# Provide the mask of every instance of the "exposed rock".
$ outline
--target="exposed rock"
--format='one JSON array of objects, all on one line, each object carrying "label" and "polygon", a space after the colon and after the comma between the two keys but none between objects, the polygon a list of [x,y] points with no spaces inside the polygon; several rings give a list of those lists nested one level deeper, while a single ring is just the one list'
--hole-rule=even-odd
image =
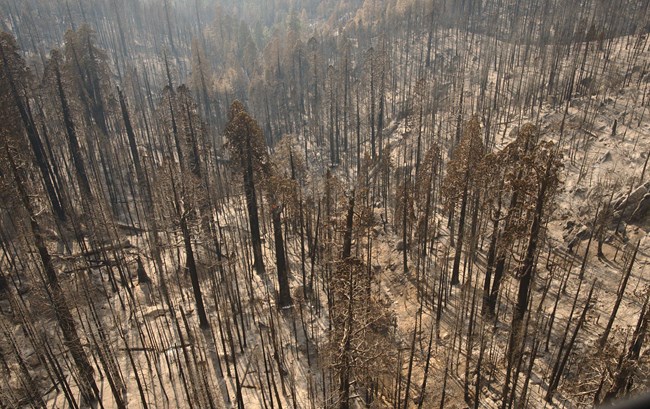
[{"label": "exposed rock", "polygon": [[586,196],[587,192],[587,188],[585,187],[580,186],[573,189],[573,194],[576,196],[583,198]]},{"label": "exposed rock", "polygon": [[440,339],[444,340],[448,339],[450,335],[449,332],[443,329],[441,329],[440,332],[439,337],[440,335]]},{"label": "exposed rock", "polygon": [[604,163],[612,160],[612,156],[610,151],[607,151],[600,159],[599,157],[598,163]]},{"label": "exposed rock", "polygon": [[147,274],[140,257],[138,256],[136,260],[137,262],[137,275],[139,284],[141,284],[150,283],[151,281]]},{"label": "exposed rock", "polygon": [[404,251],[406,248],[406,246],[403,240],[401,240],[397,242],[396,249],[398,251]]},{"label": "exposed rock", "polygon": [[629,222],[643,222],[648,221],[650,210],[650,193],[647,193],[639,202],[634,211],[630,217]]},{"label": "exposed rock", "polygon": [[614,203],[615,217],[626,221],[637,222],[642,221],[648,212],[648,208],[650,205],[646,197],[650,192],[650,181],[638,187],[628,195],[622,195],[617,198]]},{"label": "exposed rock", "polygon": [[164,308],[155,307],[155,306],[150,309],[149,310],[144,312],[144,316],[149,319],[153,320],[158,318],[164,316],[166,312]]},{"label": "exposed rock", "polygon": [[23,283],[23,284],[18,287],[17,290],[17,291],[19,295],[24,295],[28,293],[31,289],[31,286],[28,284]]},{"label": "exposed rock", "polygon": [[581,224],[577,224],[573,221],[569,220],[565,225],[563,234],[563,238],[567,245],[569,251],[572,251],[576,244],[583,240],[588,238],[590,230],[588,227]]},{"label": "exposed rock", "polygon": [[590,89],[593,85],[594,81],[592,77],[584,77],[579,83],[580,86],[586,89]]},{"label": "exposed rock", "polygon": [[32,368],[40,367],[41,363],[36,353],[32,353],[31,355],[27,356],[25,360],[28,365]]}]

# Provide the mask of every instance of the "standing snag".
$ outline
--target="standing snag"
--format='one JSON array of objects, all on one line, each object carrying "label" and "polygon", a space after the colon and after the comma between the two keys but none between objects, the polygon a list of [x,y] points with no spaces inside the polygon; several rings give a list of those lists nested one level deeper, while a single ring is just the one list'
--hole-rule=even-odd
[{"label": "standing snag", "polygon": [[[351,396],[353,388],[364,396],[371,396],[367,404],[371,404],[374,397],[367,391],[373,391],[394,373],[396,362],[395,340],[391,337],[394,331],[393,324],[394,317],[387,306],[372,289],[373,279],[367,275],[367,268],[362,261],[353,257],[349,257],[339,262],[331,277],[332,306],[330,313],[332,328],[329,334],[325,364],[330,367],[335,376],[336,394],[330,397],[330,404],[341,409],[351,408]],[[361,393],[365,389],[367,393]]]}]

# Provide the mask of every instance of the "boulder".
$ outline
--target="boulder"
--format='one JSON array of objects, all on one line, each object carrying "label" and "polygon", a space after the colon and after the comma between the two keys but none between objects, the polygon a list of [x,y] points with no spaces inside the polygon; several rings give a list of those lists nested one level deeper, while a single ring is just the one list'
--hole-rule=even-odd
[{"label": "boulder", "polygon": [[574,196],[580,197],[581,198],[585,198],[588,192],[586,187],[580,186],[579,187],[575,187],[572,192]]},{"label": "boulder", "polygon": [[567,221],[563,234],[563,238],[568,248],[571,252],[576,245],[576,244],[585,239],[589,237],[590,230],[588,227],[581,224],[577,224],[573,221]]},{"label": "boulder", "polygon": [[41,363],[37,354],[36,353],[32,353],[32,354],[27,356],[25,360],[28,366],[32,368],[36,368],[40,366],[42,364]]},{"label": "boulder", "polygon": [[614,205],[615,217],[624,220],[634,222],[642,221],[648,212],[648,194],[650,194],[650,181],[639,186],[628,195],[621,195],[615,200]]},{"label": "boulder", "polygon": [[600,159],[599,157],[598,163],[603,163],[608,162],[612,160],[612,156],[610,151],[607,151]]},{"label": "boulder", "polygon": [[650,193],[647,193],[639,202],[630,217],[629,221],[635,223],[648,221],[650,214]]}]

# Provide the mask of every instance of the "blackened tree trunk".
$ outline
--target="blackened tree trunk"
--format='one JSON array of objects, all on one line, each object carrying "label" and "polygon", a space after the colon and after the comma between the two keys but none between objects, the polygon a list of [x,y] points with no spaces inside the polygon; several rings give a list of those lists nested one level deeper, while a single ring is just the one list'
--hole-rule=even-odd
[{"label": "blackened tree trunk", "polygon": [[595,285],[595,280],[589,292],[582,312],[576,324],[576,326],[569,342],[566,348],[566,351],[553,369],[547,392],[544,399],[550,403],[552,400],[553,395],[558,385],[567,363],[578,334],[585,320],[587,312],[589,308]]},{"label": "blackened tree trunk", "polygon": [[460,139],[460,121],[458,125],[458,133],[459,141],[453,151],[447,167],[447,173],[443,182],[443,194],[446,198],[449,205],[450,215],[450,221],[455,221],[451,215],[455,210],[455,206],[460,197],[460,214],[458,222],[458,233],[457,240],[454,240],[454,228],[450,226],[450,246],[455,246],[455,252],[450,284],[459,285],[459,274],[464,238],[465,223],[469,194],[475,195],[480,184],[480,180],[482,176],[479,172],[480,165],[485,154],[479,119],[474,116],[466,123]]},{"label": "blackened tree trunk", "polygon": [[603,398],[603,403],[608,403],[618,396],[624,389],[629,391],[633,383],[633,377],[635,366],[637,365],[647,332],[650,316],[648,308],[648,295],[640,313],[630,346],[625,356],[621,358],[622,362],[620,366],[620,370],[616,372],[612,385]]},{"label": "blackened tree trunk", "polygon": [[208,322],[203,301],[194,253],[191,242],[191,238],[185,214],[180,219],[180,225],[183,237],[186,256],[186,266],[190,276],[198,314],[200,327],[204,329],[209,327],[209,322]]},{"label": "blackened tree trunk", "polygon": [[455,253],[452,272],[451,280],[450,285],[458,285],[460,281],[459,280],[459,270],[463,245],[465,223],[466,213],[468,194],[468,182],[466,178],[466,184],[463,193],[461,201],[461,209],[459,218],[458,229],[458,235],[456,243]]},{"label": "blackened tree trunk", "polygon": [[[137,147],[134,132],[124,97],[121,91],[118,89],[119,100],[130,149],[136,172],[136,176],[141,195],[144,201],[144,212],[148,224],[151,249],[156,267],[160,273],[160,284],[163,295],[168,304],[170,303],[168,290],[162,274],[163,270],[163,265],[160,253],[160,239],[157,233],[158,229],[153,209],[153,204],[151,188],[143,168],[141,160]],[[140,283],[146,282],[148,278],[144,269],[144,265],[141,270],[138,263],[138,277]],[[145,273],[141,277],[141,271]],[[147,277],[144,281],[141,278]]]},{"label": "blackened tree trunk", "polygon": [[254,261],[254,267],[258,274],[265,274],[264,266],[262,248],[255,182],[255,172],[268,167],[268,153],[263,134],[256,120],[250,116],[241,102],[235,101],[231,106],[229,114],[229,120],[224,131],[233,160],[243,177],[243,185],[248,215]]},{"label": "blackened tree trunk", "polygon": [[[499,295],[500,287],[505,268],[507,248],[511,243],[503,243],[500,245],[496,246],[496,263],[494,267],[494,276],[488,299],[488,315],[493,316],[495,315],[497,299]],[[506,154],[506,156],[511,156],[512,164],[520,163],[520,158],[529,153],[534,146],[534,136],[537,132],[533,126],[532,128],[526,124],[520,132],[519,138],[524,137],[523,146],[519,149],[515,148],[515,153]],[[525,194],[518,189],[514,189],[511,194],[510,201],[505,218],[503,230],[500,232],[506,232],[510,230],[512,219],[517,212],[517,208],[521,206],[521,195],[525,198]],[[517,171],[516,180],[520,180],[524,175],[525,168],[521,168]],[[498,245],[499,235],[494,239],[496,239]],[[549,171],[548,166],[551,166],[547,164],[547,168],[545,172]],[[501,204],[499,201],[499,209]]]},{"label": "blackened tree trunk", "polygon": [[201,168],[199,147],[199,143],[197,140],[197,133],[195,129],[194,119],[190,109],[190,95],[186,94],[183,100],[189,134],[188,141],[190,146],[189,153],[189,167],[191,172],[199,179],[201,179]]},{"label": "blackened tree trunk", "polygon": [[281,214],[282,208],[276,205],[272,205],[271,214],[274,233],[274,237],[276,257],[276,264],[279,288],[279,296],[278,303],[280,308],[285,308],[292,305],[292,300],[290,290],[285,252],[284,241],[282,230]]},{"label": "blackened tree trunk", "polygon": [[494,305],[491,304],[492,297],[491,296],[492,275],[496,256],[499,233],[499,227],[501,211],[501,197],[499,197],[495,216],[493,220],[492,234],[489,246],[486,264],[486,269],[484,285],[482,315],[494,314]]},{"label": "blackened tree trunk", "polygon": [[349,409],[351,370],[352,365],[351,358],[353,322],[353,304],[354,300],[353,291],[353,281],[352,270],[351,268],[348,277],[348,295],[347,316],[345,322],[345,328],[343,342],[341,369],[339,376],[339,397],[340,401],[339,405],[339,409]]},{"label": "blackened tree trunk", "polygon": [[136,173],[136,176],[143,195],[147,206],[151,206],[151,196],[147,186],[147,179],[143,170],[142,165],[136,143],[135,136],[130,117],[122,91],[118,87],[118,94],[121,111],[124,123],[130,150]]},{"label": "blackened tree trunk", "polygon": [[535,256],[537,248],[539,236],[541,231],[544,205],[546,198],[547,190],[549,186],[552,169],[552,156],[546,166],[544,177],[541,183],[537,198],[525,257],[521,269],[519,286],[516,304],[513,315],[513,326],[522,321],[528,306],[530,286],[532,282],[535,265]]},{"label": "blackened tree trunk", "polygon": [[[254,173],[252,157],[249,152],[246,158],[246,165],[243,173],[244,183],[244,189],[246,200],[250,226],[254,260],[254,269],[260,274],[264,274],[265,270],[261,242],[261,238],[256,190],[254,180]],[[250,152],[251,146],[250,138],[247,138],[248,151]]]},{"label": "blackened tree trunk", "polygon": [[353,227],[354,212],[355,200],[355,193],[356,192],[352,191],[349,203],[348,211],[346,219],[346,228],[344,234],[344,240],[342,254],[342,259],[346,260],[345,259],[351,256],[352,239],[353,233],[352,231]]}]

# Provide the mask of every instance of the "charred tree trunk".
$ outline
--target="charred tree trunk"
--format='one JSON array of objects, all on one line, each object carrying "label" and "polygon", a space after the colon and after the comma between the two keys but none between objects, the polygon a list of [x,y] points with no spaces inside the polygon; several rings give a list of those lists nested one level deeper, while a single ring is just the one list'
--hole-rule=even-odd
[{"label": "charred tree trunk", "polygon": [[279,296],[278,303],[280,308],[285,308],[292,305],[292,300],[290,292],[286,259],[285,254],[284,240],[282,232],[282,227],[281,216],[282,208],[277,205],[272,205],[271,214],[274,233],[274,237],[276,257],[276,264],[279,288]]},{"label": "charred tree trunk", "polygon": [[197,267],[191,242],[191,237],[185,214],[180,219],[180,225],[183,238],[186,256],[186,267],[190,275],[200,326],[203,329],[209,328],[209,323],[207,318],[203,301]]},{"label": "charred tree trunk", "polygon": [[459,280],[459,271],[463,244],[464,234],[464,228],[466,215],[468,194],[468,182],[466,179],[465,185],[462,196],[461,203],[461,207],[458,225],[458,235],[456,243],[454,259],[450,285],[458,285],[460,281]]},{"label": "charred tree trunk", "polygon": [[251,148],[250,133],[247,137],[247,144],[248,152],[245,159],[245,167],[243,172],[244,182],[244,189],[247,205],[250,226],[254,260],[254,267],[258,274],[265,274],[265,269],[263,260],[262,245],[258,211],[256,190],[254,180],[254,176],[253,161],[251,155]]},{"label": "charred tree trunk", "polygon": [[550,158],[537,196],[533,218],[525,257],[522,265],[521,270],[517,300],[513,315],[513,328],[522,321],[528,307],[530,287],[533,279],[535,266],[535,256],[542,225],[543,212],[547,189],[548,189],[550,174],[552,168]]},{"label": "charred tree trunk", "polygon": [[346,219],[346,229],[344,235],[344,239],[342,255],[343,260],[351,256],[351,252],[353,231],[354,208],[355,204],[355,191],[353,190],[350,197],[348,211]]},{"label": "charred tree trunk", "polygon": [[592,285],[587,297],[583,310],[576,324],[576,327],[568,344],[564,355],[557,366],[555,367],[551,377],[545,398],[546,402],[551,402],[554,393],[559,383],[560,378],[563,373],[579,331],[586,317],[586,314],[589,308],[595,284],[595,281]]},{"label": "charred tree trunk", "polygon": [[501,211],[501,197],[499,196],[496,213],[493,220],[492,233],[489,246],[486,264],[486,269],[484,285],[482,315],[489,315],[494,313],[494,305],[491,304],[491,285],[492,275],[494,268],[494,264],[497,251],[497,246],[499,234],[499,226]]}]

